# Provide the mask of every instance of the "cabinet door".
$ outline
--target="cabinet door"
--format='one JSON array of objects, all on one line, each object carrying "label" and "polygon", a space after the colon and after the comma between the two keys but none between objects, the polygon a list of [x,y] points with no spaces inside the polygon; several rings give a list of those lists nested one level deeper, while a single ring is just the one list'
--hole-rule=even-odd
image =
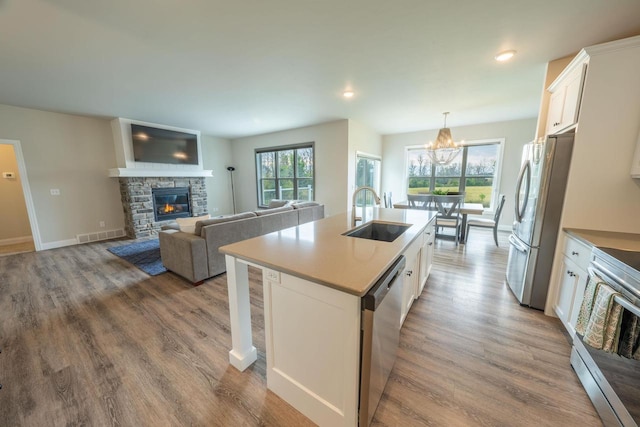
[{"label": "cabinet door", "polygon": [[401,317],[401,324],[403,323],[415,298],[419,277],[419,268],[421,247],[420,242],[416,242],[405,252],[406,260],[406,265],[404,270],[403,291],[403,303]]},{"label": "cabinet door", "polygon": [[583,298],[587,280],[587,273],[575,264],[572,260],[565,256],[563,260],[557,300],[555,308],[556,313],[572,337],[575,332],[575,326]]},{"label": "cabinet door", "polygon": [[575,284],[575,288],[574,297],[571,310],[569,316],[569,332],[573,335],[584,296],[584,294],[588,280],[588,274],[586,271],[579,268],[575,268],[577,269],[571,271],[574,273]]},{"label": "cabinet door", "polygon": [[555,309],[556,313],[567,329],[570,329],[567,327],[569,320],[576,288],[575,273],[571,272],[575,269],[575,264],[570,260],[564,257],[561,270],[561,276],[559,282],[559,287],[557,300]]},{"label": "cabinet door", "polygon": [[560,127],[562,120],[562,116],[564,100],[566,91],[564,85],[551,95],[548,110],[546,131],[547,135],[554,134],[556,129]]},{"label": "cabinet door", "polygon": [[582,64],[574,69],[571,73],[567,75],[557,84],[550,98],[549,107],[547,117],[547,134],[552,134],[561,132],[569,128],[578,123],[579,114],[584,78],[586,71],[586,64]]},{"label": "cabinet door", "polygon": [[415,297],[417,299],[421,294],[428,278],[432,267],[435,232],[434,226],[430,224],[425,229],[423,237],[423,244],[420,255],[420,274]]}]

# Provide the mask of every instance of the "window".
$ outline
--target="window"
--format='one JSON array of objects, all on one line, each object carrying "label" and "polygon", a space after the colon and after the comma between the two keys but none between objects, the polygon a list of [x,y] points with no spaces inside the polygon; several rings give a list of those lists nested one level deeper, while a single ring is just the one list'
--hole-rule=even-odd
[{"label": "window", "polygon": [[256,150],[256,171],[258,191],[258,206],[267,207],[272,199],[293,200],[314,200],[314,147],[312,143],[298,145]]},{"label": "window", "polygon": [[423,146],[407,148],[407,194],[413,194],[428,193],[437,190],[465,192],[465,202],[472,203],[482,203],[485,208],[494,209],[493,203],[496,198],[498,190],[498,173],[504,140],[492,140],[488,141],[478,141],[466,143],[461,153],[448,165],[443,166],[432,164]]},{"label": "window", "polygon": [[[374,189],[378,195],[380,193],[380,181],[381,161],[379,157],[372,155],[361,153],[356,153],[356,187],[368,186]],[[371,206],[373,203],[373,196],[371,192],[363,192],[358,195],[356,203],[358,205],[366,204]]]}]

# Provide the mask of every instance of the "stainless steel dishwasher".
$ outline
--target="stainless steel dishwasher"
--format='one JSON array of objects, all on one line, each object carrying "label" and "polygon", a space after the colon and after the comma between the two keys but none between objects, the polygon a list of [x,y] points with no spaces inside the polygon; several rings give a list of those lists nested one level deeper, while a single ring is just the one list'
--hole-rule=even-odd
[{"label": "stainless steel dishwasher", "polygon": [[369,426],[378,404],[395,361],[399,344],[402,303],[403,271],[406,263],[405,256],[400,256],[387,271],[361,300],[362,313],[361,332],[360,394],[359,399],[359,427]]}]

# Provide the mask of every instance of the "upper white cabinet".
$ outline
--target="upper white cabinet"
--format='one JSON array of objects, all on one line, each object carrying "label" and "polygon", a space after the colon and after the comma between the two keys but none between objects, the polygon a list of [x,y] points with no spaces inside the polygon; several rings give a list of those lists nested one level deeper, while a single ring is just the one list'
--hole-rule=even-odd
[{"label": "upper white cabinet", "polygon": [[586,62],[574,63],[560,74],[556,80],[551,84],[548,90],[551,94],[548,108],[546,131],[547,135],[552,134],[556,134],[570,129],[578,123],[583,84],[587,66]]}]

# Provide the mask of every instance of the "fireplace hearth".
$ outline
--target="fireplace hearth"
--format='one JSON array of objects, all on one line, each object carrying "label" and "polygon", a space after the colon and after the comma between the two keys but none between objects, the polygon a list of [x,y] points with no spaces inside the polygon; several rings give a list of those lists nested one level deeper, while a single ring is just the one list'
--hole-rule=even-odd
[{"label": "fireplace hearth", "polygon": [[155,221],[162,221],[191,216],[190,201],[190,192],[188,187],[177,187],[173,188],[152,188]]}]

